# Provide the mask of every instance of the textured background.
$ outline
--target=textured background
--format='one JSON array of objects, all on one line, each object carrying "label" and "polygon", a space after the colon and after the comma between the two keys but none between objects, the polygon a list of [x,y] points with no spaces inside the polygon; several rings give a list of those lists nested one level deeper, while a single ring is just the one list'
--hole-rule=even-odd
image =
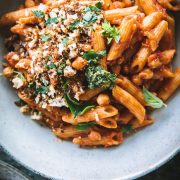
[{"label": "textured background", "polygon": [[[139,178],[139,180],[180,180],[180,152],[179,154],[167,163],[158,169],[151,173],[143,177]],[[0,160],[2,160],[12,165],[34,180],[47,180],[47,178],[44,178],[36,174],[35,174],[19,164],[19,163],[16,162],[10,157],[0,148]]]}]

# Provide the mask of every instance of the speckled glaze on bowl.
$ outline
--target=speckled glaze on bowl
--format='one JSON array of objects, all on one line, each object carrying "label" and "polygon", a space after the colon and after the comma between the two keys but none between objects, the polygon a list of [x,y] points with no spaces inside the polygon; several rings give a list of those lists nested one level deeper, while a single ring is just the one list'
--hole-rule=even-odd
[{"label": "speckled glaze on bowl", "polygon": [[[0,78],[0,144],[18,161],[30,169],[48,177],[56,179],[71,180],[112,180],[133,179],[143,175],[155,169],[164,163],[180,150],[180,94],[177,92],[175,96],[173,96],[168,104],[168,107],[155,112],[153,115],[157,121],[154,125],[148,127],[126,139],[123,145],[117,147],[106,149],[101,148],[93,149],[82,149],[70,142],[57,140],[55,136],[51,133],[49,129],[41,127],[19,112],[19,108],[15,107],[14,102],[17,98],[9,83],[5,78]],[[9,9],[13,9],[17,4],[17,1],[9,0],[0,0],[0,11],[1,13]],[[3,42],[1,37],[0,42],[0,58],[2,61],[2,57],[5,52]],[[176,62],[175,64],[180,66],[180,44],[179,44],[178,48]],[[177,33],[176,40],[180,43],[180,35]],[[180,23],[176,27],[176,32],[180,31]],[[0,70],[3,70],[1,65]]]}]

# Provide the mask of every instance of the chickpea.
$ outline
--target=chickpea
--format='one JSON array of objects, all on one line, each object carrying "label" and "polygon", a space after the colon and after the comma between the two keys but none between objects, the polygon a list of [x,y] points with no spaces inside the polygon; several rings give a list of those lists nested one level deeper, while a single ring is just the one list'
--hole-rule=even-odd
[{"label": "chickpea", "polygon": [[87,60],[82,58],[83,57],[78,57],[73,61],[72,66],[73,68],[77,70],[83,70],[84,68],[87,64]]},{"label": "chickpea", "polygon": [[13,73],[13,69],[10,67],[6,67],[3,71],[3,75],[6,77],[10,77]]},{"label": "chickpea", "polygon": [[107,105],[110,103],[110,99],[108,95],[106,94],[100,94],[97,98],[97,102],[100,106]]}]

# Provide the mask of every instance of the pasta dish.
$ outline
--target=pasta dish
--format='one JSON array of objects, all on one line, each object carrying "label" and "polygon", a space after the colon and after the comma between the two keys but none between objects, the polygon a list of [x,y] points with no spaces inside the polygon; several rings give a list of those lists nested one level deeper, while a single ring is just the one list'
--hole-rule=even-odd
[{"label": "pasta dish", "polygon": [[51,128],[53,133],[58,137],[62,139],[71,139],[73,143],[82,146],[102,146],[107,147],[121,144],[125,136],[137,129],[151,124],[155,121],[150,116],[150,112],[155,109],[166,107],[165,101],[173,94],[180,84],[180,68],[172,68],[172,62],[176,52],[175,43],[175,21],[169,11],[180,11],[180,4],[172,0],[135,0],[135,2],[128,0],[31,0],[25,0],[25,3],[19,6],[17,10],[4,14],[0,19],[0,28],[10,27],[10,36],[4,40],[8,51],[5,57],[3,75],[11,81],[20,99],[16,103],[20,108],[21,112],[30,115],[32,119],[42,123]]}]

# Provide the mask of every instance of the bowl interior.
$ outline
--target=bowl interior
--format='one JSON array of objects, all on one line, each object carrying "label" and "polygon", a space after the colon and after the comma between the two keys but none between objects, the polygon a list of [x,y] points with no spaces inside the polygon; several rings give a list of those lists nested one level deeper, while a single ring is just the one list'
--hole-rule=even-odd
[{"label": "bowl interior", "polygon": [[[180,120],[179,122],[180,113],[179,109],[180,95],[178,92],[174,95],[168,103],[168,107],[157,111],[152,115],[156,119],[156,123],[146,128],[126,139],[122,146],[106,149],[101,148],[87,149],[80,148],[70,142],[58,140],[50,131],[48,128],[41,127],[27,117],[21,114],[18,108],[14,105],[14,101],[18,99],[8,80],[4,78],[0,78],[0,144],[17,160],[29,168],[46,176],[58,179],[69,179],[67,180],[83,179],[88,180],[99,179],[125,179],[134,178],[148,172],[157,167],[171,157],[180,148]],[[17,6],[17,1],[9,0],[0,0],[0,12],[2,13]],[[177,54],[175,62],[175,66],[180,66],[180,35],[176,33],[177,48]],[[5,51],[2,34],[1,32],[0,43],[0,58],[2,62]],[[177,22],[176,27],[176,32],[179,32],[180,30],[180,23]],[[176,15],[176,19],[180,19],[180,15]],[[0,71],[2,71],[2,63],[0,63]]]}]

